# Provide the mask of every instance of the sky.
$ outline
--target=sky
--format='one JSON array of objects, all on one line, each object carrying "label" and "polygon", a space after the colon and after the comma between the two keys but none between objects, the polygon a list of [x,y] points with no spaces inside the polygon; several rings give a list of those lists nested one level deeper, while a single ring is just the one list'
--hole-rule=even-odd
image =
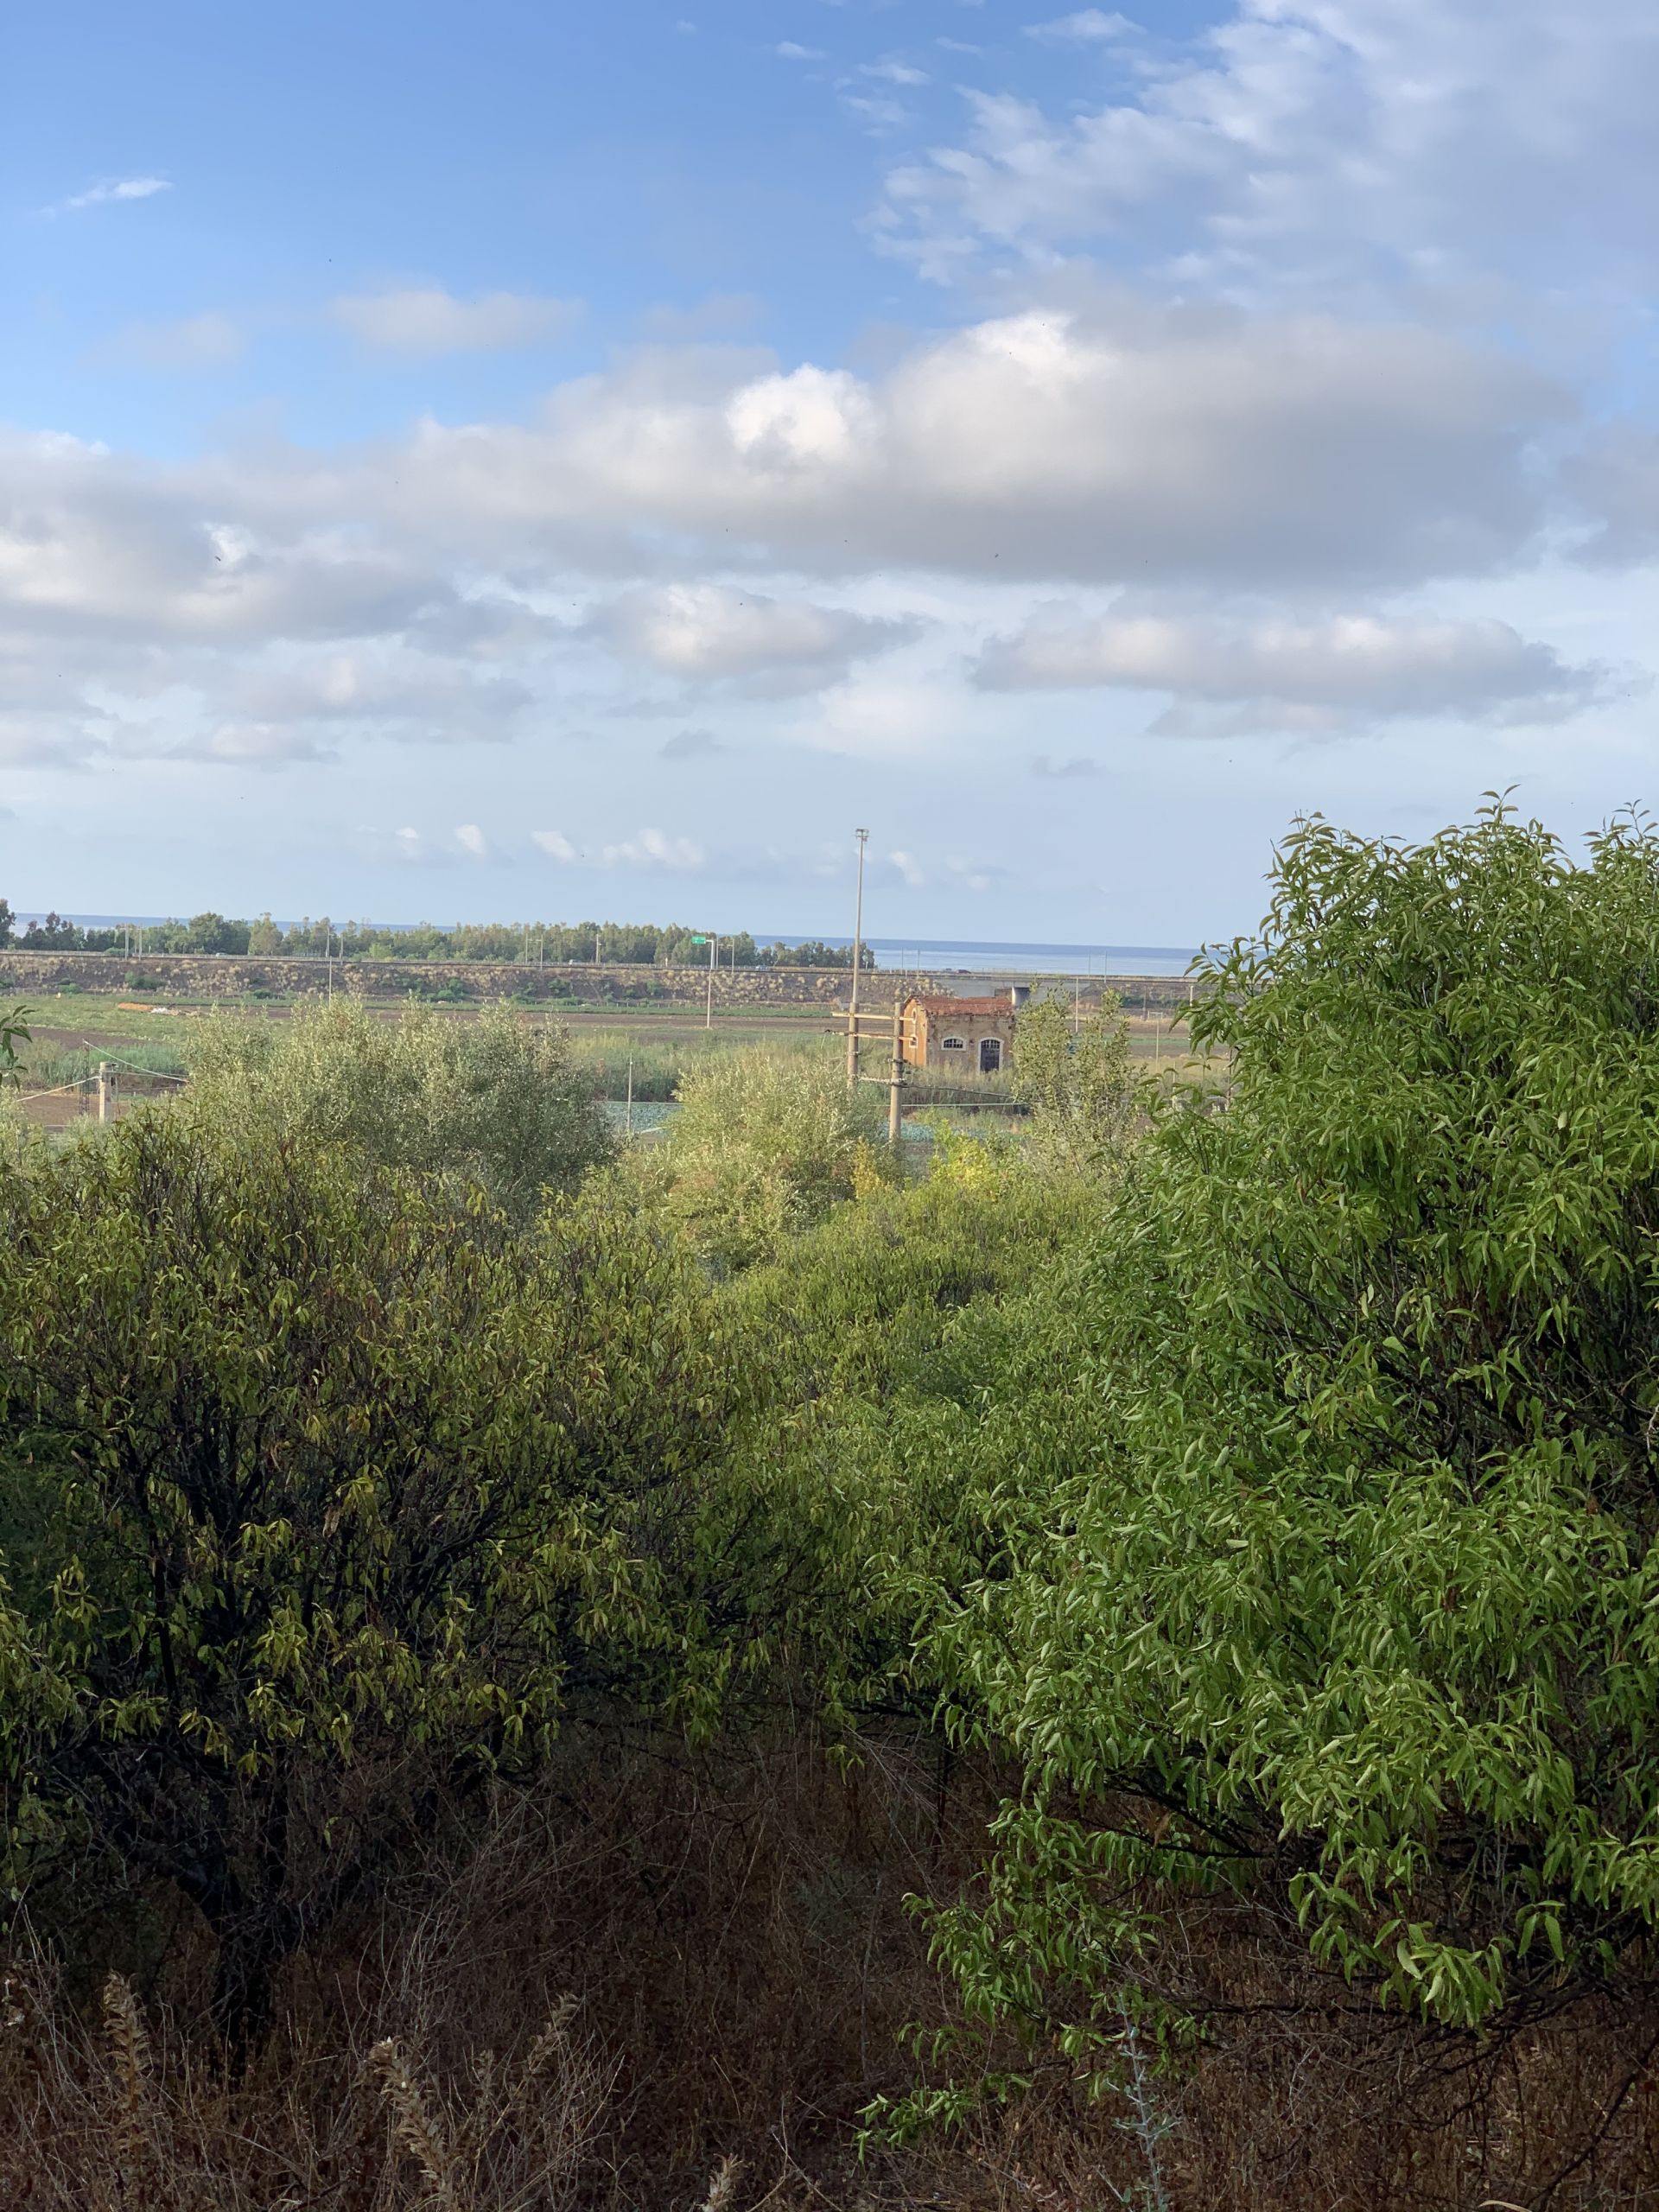
[{"label": "sky", "polygon": [[462,918],[673,918],[720,930],[847,931],[856,827],[870,830],[867,924],[876,935],[1190,945],[1254,925],[1274,842],[1299,814],[1409,839],[1469,816],[1492,789],[1574,841],[1655,793],[1659,404],[1655,353],[1659,11],[1645,0],[1262,0],[1055,11],[1006,0],[356,0],[250,10],[200,0],[70,0],[10,14],[0,45],[0,882],[16,909]]}]

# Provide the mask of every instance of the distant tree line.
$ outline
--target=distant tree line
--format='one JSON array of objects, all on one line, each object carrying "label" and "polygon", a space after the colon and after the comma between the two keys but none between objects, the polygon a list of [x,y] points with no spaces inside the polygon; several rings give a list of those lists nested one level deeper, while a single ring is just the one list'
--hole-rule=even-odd
[{"label": "distant tree line", "polygon": [[[366,923],[304,919],[284,931],[267,913],[251,922],[212,912],[145,925],[85,928],[54,912],[20,928],[9,902],[0,899],[0,944],[29,950],[253,956],[404,961],[525,962],[544,965],[607,963],[664,965],[701,965],[710,958],[708,937],[684,925],[583,921],[576,924],[473,924],[446,930],[428,924],[397,930]],[[846,967],[851,964],[850,947],[819,941],[760,945],[746,931],[717,938],[714,953],[721,966],[752,968]],[[860,964],[873,969],[874,955],[865,946]]]}]

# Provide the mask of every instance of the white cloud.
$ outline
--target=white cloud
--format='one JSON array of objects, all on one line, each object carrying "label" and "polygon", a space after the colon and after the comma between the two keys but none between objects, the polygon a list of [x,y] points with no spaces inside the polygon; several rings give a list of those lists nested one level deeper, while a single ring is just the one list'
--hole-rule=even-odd
[{"label": "white cloud", "polygon": [[790,41],[785,41],[777,44],[773,50],[779,57],[792,60],[813,62],[827,59],[823,51]]},{"label": "white cloud", "polygon": [[531,842],[547,857],[563,865],[574,864],[579,858],[577,849],[566,836],[556,830],[542,830],[531,831]]},{"label": "white cloud", "polygon": [[681,584],[644,588],[623,594],[600,613],[594,626],[621,653],[639,657],[663,672],[690,679],[765,677],[775,690],[780,679],[795,688],[813,688],[861,656],[887,649],[913,635],[913,626],[800,601],[779,601],[747,588],[710,583]]},{"label": "white cloud", "polygon": [[122,179],[102,181],[43,211],[49,214],[74,212],[101,205],[145,200],[173,188],[170,181],[151,175],[141,175]]},{"label": "white cloud", "polygon": [[1135,35],[1137,27],[1122,14],[1090,7],[1047,22],[1025,26],[1025,36],[1041,41],[1053,43],[1108,42]]},{"label": "white cloud", "polygon": [[[1325,299],[1356,287],[1443,285],[1483,271],[1507,271],[1534,293],[1552,280],[1579,289],[1611,277],[1650,292],[1655,250],[1646,213],[1659,183],[1659,143],[1650,123],[1659,97],[1659,18],[1648,0],[1600,0],[1591,9],[1563,9],[1557,0],[1236,0],[1234,12],[1178,49],[1136,42],[1133,24],[1116,34],[1135,62],[1126,89],[1102,105],[1054,112],[1008,94],[969,93],[966,138],[899,168],[888,181],[889,215],[896,241],[941,277],[982,251],[1023,249],[1039,258],[1109,240],[1118,264],[1138,262],[1192,297],[1194,283],[1314,286]],[[1058,22],[1079,24],[1101,11],[1085,10]]]},{"label": "white cloud", "polygon": [[1550,646],[1525,639],[1506,623],[1491,618],[1454,620],[1365,614],[1297,620],[1281,618],[1231,626],[1213,619],[1115,612],[1091,621],[1038,621],[987,648],[976,673],[982,686],[1002,690],[1104,686],[1171,693],[1178,704],[1154,726],[1165,731],[1276,726],[1327,730],[1382,718],[1451,715],[1481,720],[1555,721],[1594,702],[1606,690],[1605,671],[1567,664]]},{"label": "white cloud", "polygon": [[337,297],[330,306],[331,316],[363,345],[413,354],[436,354],[458,351],[504,349],[530,346],[566,334],[582,315],[581,303],[569,300],[499,291],[461,301],[436,286]]},{"label": "white cloud", "polygon": [[857,574],[880,564],[997,576],[1232,580],[1254,585],[1342,577],[1389,580],[1484,569],[1512,558],[1536,528],[1542,488],[1529,467],[1529,446],[1570,410],[1564,391],[1515,358],[1400,323],[1357,327],[1324,315],[1260,318],[1223,310],[1142,310],[1122,305],[1097,316],[1031,312],[985,321],[918,346],[876,378],[811,365],[719,377],[720,362],[648,360],[561,386],[535,426],[424,424],[407,448],[318,474],[318,490],[453,548],[467,541],[498,558],[516,539],[571,563],[661,561],[664,533],[788,566]]},{"label": "white cloud", "polygon": [[457,826],[453,832],[455,843],[468,857],[480,861],[486,861],[493,857],[492,846],[480,826],[470,823]]},{"label": "white cloud", "polygon": [[518,719],[534,699],[524,683],[495,671],[478,671],[469,660],[451,661],[381,640],[364,640],[341,651],[321,654],[268,656],[240,665],[225,682],[225,692],[240,709],[267,721],[350,724],[381,734],[437,742],[503,741],[512,734]]},{"label": "white cloud", "polygon": [[926,884],[927,877],[919,862],[912,854],[902,849],[895,849],[887,855],[887,863],[908,888],[923,888]]},{"label": "white cloud", "polygon": [[226,366],[239,359],[246,348],[244,332],[230,317],[215,311],[207,311],[174,321],[130,324],[116,333],[99,352],[114,362],[160,372],[208,370]]},{"label": "white cloud", "polygon": [[931,81],[928,73],[895,57],[887,57],[874,62],[860,65],[860,73],[867,77],[900,86],[912,87],[925,85]]},{"label": "white cloud", "polygon": [[670,836],[655,828],[645,828],[630,839],[605,846],[601,854],[605,864],[664,874],[688,874],[701,872],[708,865],[705,849],[689,837]]},{"label": "white cloud", "polygon": [[118,742],[115,749],[128,757],[158,757],[234,767],[283,768],[297,764],[330,760],[335,757],[334,748],[302,729],[255,722],[225,723],[175,743],[157,742],[135,731],[125,743]]}]

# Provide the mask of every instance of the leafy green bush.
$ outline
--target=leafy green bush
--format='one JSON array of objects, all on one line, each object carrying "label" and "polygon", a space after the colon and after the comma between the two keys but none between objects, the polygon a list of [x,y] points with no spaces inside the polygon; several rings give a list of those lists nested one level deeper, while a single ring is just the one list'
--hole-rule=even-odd
[{"label": "leafy green bush", "polygon": [[674,1257],[600,1205],[561,1209],[526,1236],[475,1198],[464,1223],[429,1179],[379,1170],[298,1128],[251,1130],[152,1112],[109,1131],[105,1143],[0,1170],[0,1401],[8,1430],[3,1552],[13,1589],[0,1610],[0,1760],[12,1893],[92,1881],[107,1861],[130,1888],[165,1883],[194,1903],[219,1941],[216,2015],[233,2041],[257,2035],[279,1962],[384,1875],[440,1805],[535,1764],[568,1705],[631,1698],[659,1713],[694,1697],[700,1608],[691,1573],[700,1491],[721,1448],[726,1387],[706,1317],[692,1313]]},{"label": "leafy green bush", "polygon": [[295,1140],[346,1142],[382,1165],[456,1173],[480,1183],[497,1202],[522,1220],[533,1211],[543,1189],[570,1190],[591,1166],[610,1156],[612,1140],[588,1084],[575,1068],[563,1033],[495,1007],[465,1023],[410,1007],[396,1023],[378,1020],[353,1000],[340,998],[297,1008],[284,1023],[219,1018],[201,1025],[194,1044],[192,1080],[183,1109],[197,1119],[264,1126]]},{"label": "leafy green bush", "polygon": [[1078,1238],[1087,1194],[1058,1176],[1033,1173],[1019,1147],[947,1133],[934,1148],[925,1179],[875,1185],[791,1241],[774,1262],[753,1266],[719,1287],[715,1308],[728,1331],[742,1402],[734,1426],[734,1477],[723,1498],[745,1530],[743,1581],[776,1656],[783,1644],[822,1712],[908,1705],[919,1719],[931,1709],[931,1688],[916,1695],[905,1676],[915,1628],[913,1579],[928,1573],[960,1581],[981,1563],[980,1512],[943,1441],[983,1394],[978,1328],[1001,1300],[1030,1289]]},{"label": "leafy green bush", "polygon": [[1170,1910],[1184,1892],[1242,1896],[1370,1998],[1453,2028],[1495,2031],[1592,1993],[1617,1993],[1648,1971],[1659,1901],[1659,842],[1643,826],[1615,828],[1576,868],[1542,830],[1494,812],[1417,849],[1370,842],[1307,823],[1285,845],[1263,932],[1214,965],[1194,1037],[1234,1054],[1230,1104],[1198,1096],[1162,1111],[1086,1254],[978,1334],[982,1399],[941,1408],[932,1451],[963,1475],[993,1563],[964,1584],[936,1573],[918,1589],[933,1619],[925,1653],[959,1736],[1020,1760],[1027,1783],[1005,1808],[980,1904],[944,1912],[937,1933],[972,2013],[1101,2066],[1135,2019],[1178,2033],[1216,2002]]},{"label": "leafy green bush", "polygon": [[821,1221],[833,1205],[899,1172],[886,1152],[884,1100],[870,1085],[849,1091],[839,1058],[830,1051],[780,1058],[763,1046],[715,1056],[686,1071],[680,1085],[680,1110],[639,1174],[658,1192],[665,1215],[715,1268],[729,1272],[778,1255],[790,1237]]},{"label": "leafy green bush", "polygon": [[1128,1027],[1116,995],[1103,991],[1098,1005],[1079,1022],[1059,1000],[1049,999],[1030,1003],[1020,1014],[1014,1088],[1032,1112],[1031,1140],[1045,1159],[1065,1167],[1096,1171],[1120,1157],[1142,1108],[1142,1084],[1131,1063]]}]

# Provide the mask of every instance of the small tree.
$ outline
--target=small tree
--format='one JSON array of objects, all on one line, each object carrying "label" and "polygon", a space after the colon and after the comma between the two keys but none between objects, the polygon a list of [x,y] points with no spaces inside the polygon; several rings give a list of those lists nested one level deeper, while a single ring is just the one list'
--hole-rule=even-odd
[{"label": "small tree", "polygon": [[1160,1113],[1085,1253],[982,1345],[977,1409],[942,1416],[939,1443],[986,1529],[994,1566],[981,1578],[939,1589],[930,1653],[957,1729],[1022,1764],[1026,1783],[1004,1809],[979,1909],[943,1915],[938,1932],[972,2009],[1085,2064],[1110,2069],[1128,2023],[1181,2034],[1220,2000],[1192,1953],[1181,1900],[1220,1892],[1259,1908],[1262,1939],[1297,1943],[1379,2005],[1484,2037],[1573,2002],[1650,1991],[1659,1918],[1659,836],[1641,824],[1616,827],[1575,867],[1543,830],[1493,810],[1474,826],[1406,848],[1303,824],[1281,853],[1267,924],[1213,966],[1193,1035],[1233,1054],[1230,1097]]},{"label": "small tree", "polygon": [[790,1236],[821,1220],[834,1205],[854,1195],[862,1178],[874,1182],[895,1173],[885,1150],[883,1116],[869,1086],[849,1093],[840,1063],[826,1053],[783,1059],[761,1047],[712,1056],[682,1078],[679,1110],[657,1156],[645,1168],[665,1185],[665,1206],[702,1256],[728,1271],[777,1255]]},{"label": "small tree", "polygon": [[50,1882],[54,1838],[105,1852],[134,1884],[168,1882],[196,1904],[219,1942],[215,2008],[225,2033],[245,2047],[264,2026],[279,1963],[381,1874],[422,1825],[494,1774],[532,1768],[570,1700],[632,1694],[658,1703],[674,1686],[663,1576],[704,1469],[721,1448],[718,1365],[687,1316],[671,1260],[619,1220],[589,1211],[516,1236],[480,1201],[464,1225],[429,1185],[282,1132],[242,1138],[155,1113],[117,1128],[105,1143],[0,1173],[0,1231],[10,1258],[0,1290],[0,1394],[14,1440],[5,1472],[5,1548],[17,1595],[0,1607],[0,1714],[15,1882]]},{"label": "small tree", "polygon": [[410,1007],[396,1024],[375,1020],[358,1001],[343,997],[296,1011],[283,1025],[228,1016],[203,1026],[184,1109],[198,1117],[267,1126],[293,1139],[345,1143],[382,1165],[464,1176],[482,1185],[515,1218],[529,1218],[546,1190],[572,1190],[589,1167],[611,1155],[613,1139],[588,1081],[574,1065],[563,1031],[493,1008],[467,1022]]},{"label": "small tree", "polygon": [[1096,1168],[1119,1154],[1134,1125],[1141,1089],[1130,1060],[1128,1028],[1116,995],[1104,992],[1097,1007],[1077,1024],[1062,1002],[1052,998],[1029,1004],[1020,1013],[1014,1069],[1016,1095],[1031,1106],[1033,1141],[1055,1162],[1081,1168]]}]

